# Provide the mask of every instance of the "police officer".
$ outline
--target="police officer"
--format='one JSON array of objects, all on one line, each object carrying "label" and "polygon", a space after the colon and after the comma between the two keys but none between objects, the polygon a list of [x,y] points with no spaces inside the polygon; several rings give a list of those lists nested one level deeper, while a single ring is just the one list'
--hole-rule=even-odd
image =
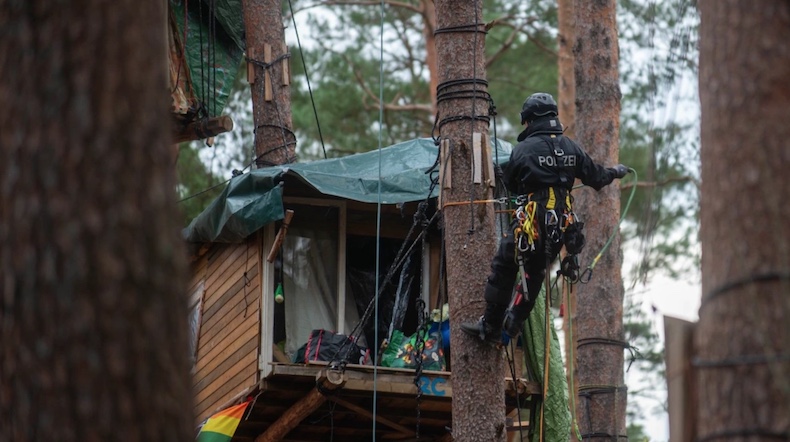
[{"label": "police officer", "polygon": [[[630,169],[622,164],[609,168],[598,165],[572,140],[563,136],[563,129],[559,120],[556,101],[549,93],[535,93],[527,98],[522,107],[520,123],[526,127],[518,136],[516,145],[504,170],[504,178],[507,189],[513,194],[519,196],[522,204],[508,231],[501,240],[498,250],[492,261],[484,295],[486,303],[485,312],[477,323],[461,323],[461,329],[466,333],[492,343],[500,342],[503,328],[510,337],[518,336],[520,329],[533,307],[544,280],[547,264],[555,259],[565,241],[571,243],[566,233],[572,231],[581,234],[577,230],[566,228],[573,220],[570,192],[577,177],[586,185],[597,190],[626,175]],[[526,287],[516,293],[513,306],[508,310],[520,263],[525,273]],[[534,224],[533,232],[528,230]]]}]

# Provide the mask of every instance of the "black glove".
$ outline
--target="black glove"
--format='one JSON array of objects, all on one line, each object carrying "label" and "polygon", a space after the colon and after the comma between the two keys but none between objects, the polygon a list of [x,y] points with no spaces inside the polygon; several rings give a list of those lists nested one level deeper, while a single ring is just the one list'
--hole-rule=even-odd
[{"label": "black glove", "polygon": [[630,170],[628,167],[622,164],[618,164],[618,165],[610,169],[614,174],[616,178],[620,179],[624,177]]}]

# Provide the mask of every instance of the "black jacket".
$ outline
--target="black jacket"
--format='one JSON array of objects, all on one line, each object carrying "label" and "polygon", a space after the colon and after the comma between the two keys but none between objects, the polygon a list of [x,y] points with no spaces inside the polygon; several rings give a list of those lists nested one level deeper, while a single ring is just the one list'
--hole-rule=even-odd
[{"label": "black jacket", "polygon": [[562,135],[562,127],[558,117],[545,117],[533,121],[518,137],[519,142],[513,150],[509,161],[504,169],[504,180],[509,191],[517,195],[525,195],[551,186],[565,188],[569,190],[573,187],[575,178],[579,178],[584,184],[598,190],[612,182],[615,177],[614,170],[596,164],[574,141]]}]

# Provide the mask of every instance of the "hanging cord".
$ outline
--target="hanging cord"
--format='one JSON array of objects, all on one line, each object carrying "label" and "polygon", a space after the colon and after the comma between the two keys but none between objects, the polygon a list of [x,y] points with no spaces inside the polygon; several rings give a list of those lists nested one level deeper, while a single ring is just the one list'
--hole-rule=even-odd
[{"label": "hanging cord", "polygon": [[[376,295],[373,300],[375,305],[374,334],[374,339],[377,345],[379,341],[378,327],[379,319],[379,298],[381,289],[379,286],[380,262],[381,216],[382,199],[381,190],[382,163],[383,111],[384,76],[383,69],[384,24],[385,16],[385,0],[380,0],[380,35],[379,74],[379,107],[378,142],[378,170],[377,193],[376,230],[377,234],[376,239],[376,261],[375,265],[376,269],[375,282]],[[378,356],[374,362],[373,388],[372,421],[372,431],[373,441],[375,442],[377,425],[377,401],[378,371],[379,359]],[[412,230],[417,221],[416,214],[412,226]],[[421,210],[418,205],[418,212]],[[428,230],[423,230],[423,234]]]},{"label": "hanging cord", "polygon": [[589,265],[580,276],[580,282],[586,284],[591,280],[594,268],[612,242],[614,238],[619,231],[621,225],[627,214],[637,189],[636,183],[638,183],[638,177],[637,173],[633,168],[629,168],[629,171],[634,174],[633,185],[625,207],[622,211],[617,225],[602,248]]},{"label": "hanging cord", "polygon": [[216,0],[210,0],[209,9],[210,16],[209,39],[209,54],[210,60],[208,65],[212,67],[209,72],[210,84],[212,91],[212,99],[209,105],[208,112],[209,116],[215,116],[218,114],[217,105],[217,99],[216,76],[217,72],[216,65],[216,48],[217,44],[216,39]]},{"label": "hanging cord", "polygon": [[[295,34],[301,58],[305,73],[306,81],[315,118],[320,141],[324,157],[325,160],[327,156],[317,110],[311,86],[309,74],[306,62],[305,63],[304,53],[299,36],[293,8],[291,0],[288,0],[289,7]],[[383,9],[383,2],[382,7]]]},{"label": "hanging cord", "polygon": [[[551,324],[550,323],[550,274],[549,272],[551,264],[547,256],[546,263],[546,273],[544,281],[545,287],[544,313],[545,317],[544,320],[545,325],[544,330],[544,351],[543,394],[540,412],[540,431],[539,440],[543,442],[545,435],[545,405],[547,400],[549,389],[548,387],[549,377]],[[544,240],[547,253],[551,246],[549,243],[549,238],[545,238]]]},{"label": "hanging cord", "polygon": [[582,439],[578,425],[578,417],[576,407],[576,391],[574,379],[574,373],[576,368],[574,355],[573,351],[574,347],[573,342],[573,312],[571,308],[571,301],[573,294],[573,287],[575,284],[568,278],[566,278],[567,292],[566,300],[568,308],[568,341],[572,345],[568,345],[569,381],[569,396],[571,404],[571,419],[572,431],[574,431],[577,439],[580,440]]},{"label": "hanging cord", "polygon": [[[435,188],[438,184],[438,180],[432,180],[425,200],[419,203],[413,217],[413,223],[393,261],[393,265],[391,266],[380,287],[379,286],[379,266],[377,261],[376,268],[376,280],[375,295],[370,301],[364,313],[348,336],[354,337],[361,333],[362,328],[369,319],[375,308],[377,308],[378,297],[382,294],[387,285],[404,263],[415,246],[417,241],[422,239],[427,233],[428,228],[440,215],[440,211],[435,211],[431,219],[426,221],[425,211],[427,210],[431,196]],[[411,237],[418,225],[422,227],[420,232],[410,244],[409,243]],[[345,340],[344,342],[338,349],[332,359],[335,360],[337,356],[347,343]],[[378,342],[378,337],[376,332],[375,340]],[[376,317],[376,325],[378,323],[378,318]],[[378,326],[374,327],[377,332]],[[347,357],[349,353],[347,352],[345,356]],[[425,173],[430,173],[430,170]]]},{"label": "hanging cord", "polygon": [[[378,283],[379,280],[378,271],[376,275],[376,294],[370,301],[364,313],[349,335],[353,338],[361,334],[362,328],[367,322],[377,307],[378,299],[394,276],[397,271],[401,268],[418,241],[427,233],[427,228],[437,217],[439,213],[438,210],[427,223],[420,223],[425,227],[409,245],[409,239],[417,223],[418,214],[415,212],[415,222],[412,227],[388,272],[380,286]],[[350,340],[346,340],[338,349],[332,359],[334,361]],[[352,348],[350,346],[342,360],[346,360]],[[376,316],[375,323],[378,324],[378,317]],[[378,337],[376,333],[376,342],[378,342]],[[378,329],[377,324],[374,330]],[[377,354],[376,360],[379,359]]]},{"label": "hanging cord", "polygon": [[417,390],[416,397],[416,416],[415,439],[420,440],[420,429],[421,411],[420,407],[422,396],[422,389],[420,384],[420,380],[422,376],[423,366],[423,356],[428,327],[426,322],[427,316],[425,312],[426,306],[424,301],[419,297],[415,303],[418,321],[417,328],[415,335],[415,346],[412,352],[416,366],[413,381]]},{"label": "hanging cord", "polygon": [[206,101],[206,89],[208,85],[208,81],[205,79],[206,75],[204,71],[204,63],[205,65],[203,46],[203,8],[199,1],[198,3],[199,19],[199,24],[198,28],[199,34],[200,56],[200,83],[201,87],[200,100],[197,111],[199,117],[207,117],[206,109],[205,105]]}]

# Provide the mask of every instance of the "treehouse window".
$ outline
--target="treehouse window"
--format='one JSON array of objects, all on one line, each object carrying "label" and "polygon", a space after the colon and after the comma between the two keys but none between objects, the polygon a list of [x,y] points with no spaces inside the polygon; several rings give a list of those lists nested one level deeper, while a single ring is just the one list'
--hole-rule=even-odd
[{"label": "treehouse window", "polygon": [[[351,329],[347,325],[357,323],[356,310],[345,308],[345,302],[340,302],[340,273],[344,271],[345,266],[338,263],[343,252],[339,245],[345,241],[345,234],[340,221],[343,208],[339,206],[315,206],[299,204],[287,204],[287,208],[294,210],[295,214],[283,243],[281,261],[275,264],[275,288],[282,283],[283,295],[283,314],[285,325],[285,352],[292,358],[297,349],[305,343],[313,329],[323,329],[342,332]],[[339,312],[339,306],[343,306],[343,312]]]}]

